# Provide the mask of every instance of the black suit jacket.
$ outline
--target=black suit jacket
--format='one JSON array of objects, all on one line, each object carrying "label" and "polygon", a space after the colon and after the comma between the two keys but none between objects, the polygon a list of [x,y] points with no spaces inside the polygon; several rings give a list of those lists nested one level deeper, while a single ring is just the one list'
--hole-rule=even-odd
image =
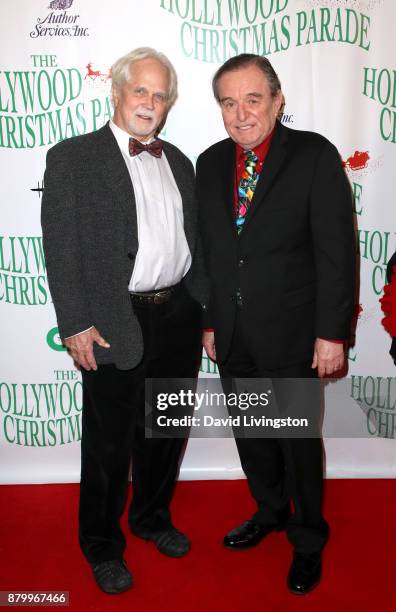
[{"label": "black suit jacket", "polygon": [[[64,339],[94,325],[111,346],[108,350],[94,344],[94,352],[98,363],[115,363],[121,370],[136,366],[143,354],[143,341],[139,324],[132,311],[128,289],[138,248],[138,236],[135,197],[129,173],[121,152],[108,124],[96,132],[62,141],[48,151],[42,207],[43,242],[50,289],[57,317],[60,334]],[[186,156],[172,144],[164,141],[163,147],[182,197],[185,235],[195,264],[185,278],[186,286],[197,300],[201,299],[202,283],[196,253],[197,211],[194,194],[195,182],[193,166]]]},{"label": "black suit jacket", "polygon": [[254,195],[243,230],[238,238],[235,227],[234,210],[235,144],[230,138],[214,145],[201,154],[197,163],[197,188],[201,229],[207,268],[210,279],[210,298],[205,325],[214,327],[217,356],[220,363],[225,361],[230,347],[237,308],[247,320],[249,348],[266,368],[275,369],[312,359],[314,338],[335,339],[348,339],[353,306],[355,267],[355,241],[353,225],[351,190],[336,149],[326,138],[314,133],[291,130],[278,123]]}]

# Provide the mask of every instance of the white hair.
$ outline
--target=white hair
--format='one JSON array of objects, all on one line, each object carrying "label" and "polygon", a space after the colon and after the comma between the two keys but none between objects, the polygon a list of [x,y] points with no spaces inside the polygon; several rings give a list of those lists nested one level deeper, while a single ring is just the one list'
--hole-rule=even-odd
[{"label": "white hair", "polygon": [[117,60],[111,68],[112,86],[119,90],[130,77],[131,75],[131,66],[136,62],[145,59],[154,59],[158,61],[167,68],[169,75],[168,108],[171,108],[177,99],[177,77],[176,72],[172,64],[165,54],[150,47],[140,47],[130,52]]}]

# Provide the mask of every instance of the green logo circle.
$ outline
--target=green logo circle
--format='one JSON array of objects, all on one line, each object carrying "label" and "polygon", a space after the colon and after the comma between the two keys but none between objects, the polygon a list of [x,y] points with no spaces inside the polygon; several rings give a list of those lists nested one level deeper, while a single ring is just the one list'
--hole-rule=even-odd
[{"label": "green logo circle", "polygon": [[49,331],[46,338],[48,346],[53,350],[58,351],[67,351],[66,347],[62,345],[61,339],[59,335],[59,331],[57,327],[55,327],[50,330]]}]

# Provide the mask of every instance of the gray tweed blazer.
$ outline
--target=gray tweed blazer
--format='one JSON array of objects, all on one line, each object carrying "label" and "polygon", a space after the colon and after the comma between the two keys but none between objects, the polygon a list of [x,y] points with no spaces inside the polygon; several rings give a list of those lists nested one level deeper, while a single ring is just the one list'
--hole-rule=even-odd
[{"label": "gray tweed blazer", "polygon": [[[119,369],[128,369],[137,365],[143,356],[143,341],[140,326],[132,311],[128,288],[138,248],[138,239],[135,197],[129,173],[117,143],[108,124],[96,132],[68,139],[56,145],[48,151],[42,209],[43,242],[49,285],[56,313],[60,336],[64,338],[73,335],[94,325],[111,346],[109,350],[93,345],[97,363],[115,363]],[[204,304],[206,293],[206,278],[203,272],[200,242],[197,238],[197,212],[194,191],[194,172],[192,164],[180,150],[168,142],[163,141],[164,150],[182,197],[185,233],[193,259],[193,265],[184,280],[187,288],[195,299]]]}]

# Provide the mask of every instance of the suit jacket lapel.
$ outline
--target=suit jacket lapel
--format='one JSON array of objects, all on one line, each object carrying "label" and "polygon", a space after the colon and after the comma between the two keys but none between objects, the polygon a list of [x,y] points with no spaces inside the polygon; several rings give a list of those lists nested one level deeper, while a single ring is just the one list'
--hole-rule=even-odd
[{"label": "suit jacket lapel", "polygon": [[287,144],[288,136],[287,129],[283,127],[281,123],[277,122],[273,140],[271,144],[260,175],[245,222],[244,227],[240,235],[243,236],[247,226],[256,212],[275,180],[287,155]]},{"label": "suit jacket lapel", "polygon": [[136,240],[137,247],[137,220],[135,196],[132,183],[128,169],[117,142],[110,128],[108,122],[104,127],[97,131],[96,135],[98,143],[98,163],[102,162],[102,168],[105,179],[113,195],[115,206],[117,202],[122,212],[125,216],[133,236]]},{"label": "suit jacket lapel", "polygon": [[224,152],[218,162],[218,166],[213,168],[213,176],[206,178],[217,184],[219,194],[225,208],[225,213],[235,238],[237,236],[236,232],[234,208],[234,200],[236,161],[236,144],[230,139],[226,141]]},{"label": "suit jacket lapel", "polygon": [[162,141],[165,154],[172,171],[173,175],[181,196],[183,208],[184,230],[188,244],[191,250],[193,247],[195,236],[195,225],[196,221],[194,213],[194,194],[191,183],[188,179],[186,172],[182,166],[178,157],[173,148],[169,146],[166,141]]}]

